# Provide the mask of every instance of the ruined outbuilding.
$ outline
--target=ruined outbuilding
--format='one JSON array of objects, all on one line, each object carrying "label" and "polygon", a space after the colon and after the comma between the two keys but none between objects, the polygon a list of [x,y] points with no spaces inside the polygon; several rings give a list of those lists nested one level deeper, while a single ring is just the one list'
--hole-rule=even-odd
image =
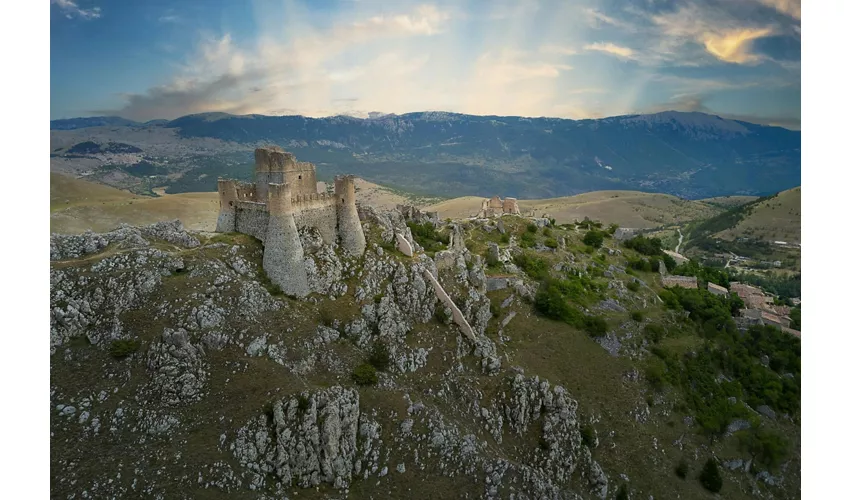
[{"label": "ruined outbuilding", "polygon": [[507,214],[521,215],[517,201],[517,199],[508,197],[503,200],[497,196],[493,196],[492,198],[483,200],[482,203],[481,209],[478,215],[479,218],[484,218],[495,217]]},{"label": "ruined outbuilding", "polygon": [[316,229],[325,245],[338,244],[351,255],[363,255],[366,245],[365,238],[355,204],[355,191],[354,176],[339,176],[334,179],[334,193],[318,192],[314,164],[297,161],[293,154],[274,146],[255,149],[255,183],[244,183],[229,179],[218,179],[220,209],[215,232],[238,232],[256,237],[264,243],[263,267],[271,282],[287,294],[302,297],[310,292],[304,261],[304,252],[298,230]]}]

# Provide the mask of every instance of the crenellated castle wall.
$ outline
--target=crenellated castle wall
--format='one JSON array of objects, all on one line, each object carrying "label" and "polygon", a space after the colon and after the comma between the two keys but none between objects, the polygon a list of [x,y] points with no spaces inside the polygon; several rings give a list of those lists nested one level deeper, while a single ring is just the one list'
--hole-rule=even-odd
[{"label": "crenellated castle wall", "polygon": [[314,228],[318,230],[325,244],[339,242],[340,246],[352,255],[362,255],[365,250],[365,239],[355,203],[354,176],[342,176],[335,178],[335,193],[318,192],[314,164],[296,161],[294,155],[275,147],[256,149],[255,183],[244,183],[233,180],[219,179],[218,185],[220,208],[216,232],[238,232],[256,237],[264,243],[264,268],[270,280],[287,293],[301,297],[309,293],[309,285],[306,280],[303,249],[298,232],[303,229]]}]

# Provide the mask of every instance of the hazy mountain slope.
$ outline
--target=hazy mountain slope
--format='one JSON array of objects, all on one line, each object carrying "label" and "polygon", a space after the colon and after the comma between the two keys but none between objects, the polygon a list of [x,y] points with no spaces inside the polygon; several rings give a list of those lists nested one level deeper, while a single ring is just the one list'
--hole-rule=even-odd
[{"label": "hazy mountain slope", "polygon": [[[154,156],[163,146],[145,147],[143,129],[153,136],[164,137],[157,130],[173,130],[185,145],[214,139],[231,150],[245,150],[243,162],[250,165],[250,151],[258,144],[274,143],[294,152],[301,159],[316,163],[321,174],[353,173],[376,183],[397,186],[415,192],[445,196],[486,195],[498,194],[526,198],[549,198],[596,190],[622,189],[663,192],[691,199],[733,194],[768,194],[800,184],[800,132],[742,122],[699,113],[670,112],[589,120],[480,116],[435,112],[428,112],[363,119],[350,117],[309,118],[300,116],[235,116],[219,113],[184,116],[162,125],[123,127],[132,138],[109,136],[111,140],[134,145]],[[64,131],[82,139],[84,129]],[[185,165],[203,174],[204,164]]]}]

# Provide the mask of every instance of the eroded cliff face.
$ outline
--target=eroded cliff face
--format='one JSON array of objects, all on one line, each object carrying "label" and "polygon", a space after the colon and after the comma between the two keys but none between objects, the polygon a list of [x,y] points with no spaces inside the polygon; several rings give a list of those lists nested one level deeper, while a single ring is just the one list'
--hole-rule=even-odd
[{"label": "eroded cliff face", "polygon": [[[51,445],[52,493],[58,497],[172,498],[182,496],[211,498],[240,494],[255,498],[289,497],[304,488],[316,488],[326,497],[418,497],[411,488],[432,488],[448,497],[572,498],[580,494],[606,497],[608,479],[579,435],[578,404],[564,388],[525,374],[522,367],[511,366],[486,332],[492,318],[482,259],[465,249],[461,227],[454,227],[451,247],[429,258],[416,242],[399,212],[361,208],[367,248],[360,258],[326,245],[311,231],[300,231],[311,295],[300,301],[277,294],[262,272],[262,244],[246,236],[189,233],[177,221],[143,228],[123,227],[109,233],[51,237]],[[380,347],[388,356],[373,385],[357,385],[351,374]],[[472,338],[458,330],[425,273],[434,275],[473,329]],[[396,232],[412,243],[416,255],[408,258],[393,248]]]}]

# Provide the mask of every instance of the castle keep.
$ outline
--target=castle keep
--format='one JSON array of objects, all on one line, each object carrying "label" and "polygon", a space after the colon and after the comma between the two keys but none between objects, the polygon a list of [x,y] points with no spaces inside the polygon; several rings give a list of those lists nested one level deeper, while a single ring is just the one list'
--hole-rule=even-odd
[{"label": "castle keep", "polygon": [[362,255],[365,250],[365,238],[355,204],[354,176],[339,176],[334,179],[334,193],[318,193],[314,164],[297,161],[293,155],[277,147],[255,149],[255,183],[245,183],[228,179],[218,179],[220,209],[215,232],[238,232],[256,237],[264,243],[263,267],[271,282],[279,286],[287,294],[303,297],[310,293],[304,260],[304,252],[298,231],[313,228],[320,233],[324,244],[337,243],[352,255]]}]

